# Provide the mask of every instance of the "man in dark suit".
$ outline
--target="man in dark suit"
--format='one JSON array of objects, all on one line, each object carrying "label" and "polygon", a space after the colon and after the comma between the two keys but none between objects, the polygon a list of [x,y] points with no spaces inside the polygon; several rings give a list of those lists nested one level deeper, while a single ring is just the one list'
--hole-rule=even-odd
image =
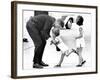
[{"label": "man in dark suit", "polygon": [[55,18],[54,18],[50,16],[41,14],[42,15],[33,16],[35,17],[30,17],[30,18],[27,23],[26,26],[28,32],[34,43],[35,47],[34,52],[34,56],[33,60],[34,64],[33,63],[33,68],[43,68],[43,66],[48,66],[48,64],[45,64],[42,60],[43,52],[46,44],[46,40],[50,37],[50,31],[55,21]]}]

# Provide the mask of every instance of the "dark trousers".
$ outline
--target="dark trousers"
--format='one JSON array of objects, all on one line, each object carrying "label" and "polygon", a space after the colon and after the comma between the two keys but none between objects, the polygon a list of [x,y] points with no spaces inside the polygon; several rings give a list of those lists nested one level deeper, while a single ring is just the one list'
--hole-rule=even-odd
[{"label": "dark trousers", "polygon": [[41,63],[44,50],[46,43],[46,41],[43,37],[38,29],[37,30],[35,24],[29,25],[28,23],[26,27],[28,32],[34,43],[35,47],[34,52],[34,56],[33,60],[34,64],[37,63],[41,64],[39,63]]}]

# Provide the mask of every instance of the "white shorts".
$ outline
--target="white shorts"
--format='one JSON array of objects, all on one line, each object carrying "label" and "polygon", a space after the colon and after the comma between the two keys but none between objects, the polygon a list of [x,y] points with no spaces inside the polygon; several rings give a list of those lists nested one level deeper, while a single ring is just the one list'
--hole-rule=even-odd
[{"label": "white shorts", "polygon": [[81,39],[77,39],[76,42],[76,47],[85,47],[85,42],[84,38],[79,38]]}]

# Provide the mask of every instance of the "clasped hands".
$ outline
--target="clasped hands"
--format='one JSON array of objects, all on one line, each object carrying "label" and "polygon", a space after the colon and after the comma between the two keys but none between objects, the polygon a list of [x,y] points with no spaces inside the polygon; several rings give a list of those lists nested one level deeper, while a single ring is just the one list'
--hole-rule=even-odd
[{"label": "clasped hands", "polygon": [[58,45],[59,44],[59,40],[51,40],[51,41],[50,45],[55,44],[53,45]]}]

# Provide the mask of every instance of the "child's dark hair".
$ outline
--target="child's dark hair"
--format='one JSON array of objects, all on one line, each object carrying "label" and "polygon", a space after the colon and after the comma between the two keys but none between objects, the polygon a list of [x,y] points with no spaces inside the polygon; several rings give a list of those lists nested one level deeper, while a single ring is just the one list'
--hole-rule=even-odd
[{"label": "child's dark hair", "polygon": [[71,20],[73,24],[73,20],[74,21],[72,17],[70,17],[65,25],[66,29],[70,29],[68,26],[68,21]]},{"label": "child's dark hair", "polygon": [[73,18],[71,17],[68,19],[72,21],[73,24]]},{"label": "child's dark hair", "polygon": [[78,16],[77,18],[79,18],[76,24],[80,26],[84,24],[83,23],[84,20],[82,16]]},{"label": "child's dark hair", "polygon": [[56,35],[54,36],[59,36],[60,34],[60,30],[58,28],[54,28],[53,30],[52,28],[52,32]]}]

